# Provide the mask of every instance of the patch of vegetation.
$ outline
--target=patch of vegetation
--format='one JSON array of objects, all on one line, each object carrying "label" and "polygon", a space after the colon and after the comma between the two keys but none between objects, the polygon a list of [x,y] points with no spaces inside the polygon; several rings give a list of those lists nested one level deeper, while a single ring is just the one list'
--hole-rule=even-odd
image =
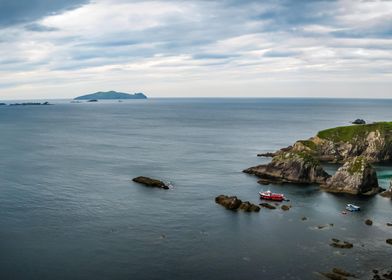
[{"label": "patch of vegetation", "polygon": [[309,140],[299,140],[298,142],[309,148],[310,150],[315,151],[317,150],[317,146],[313,141]]},{"label": "patch of vegetation", "polygon": [[359,125],[353,125],[349,126],[339,127],[328,129],[318,132],[317,137],[335,142],[348,142],[366,137],[370,132],[375,131],[379,131],[383,135],[387,135],[392,138],[392,122],[376,122],[378,123]]},{"label": "patch of vegetation", "polygon": [[356,157],[351,163],[350,167],[348,168],[348,172],[352,175],[356,173],[357,173],[361,172],[363,168],[367,163],[366,159],[364,157],[360,156],[358,157]]},{"label": "patch of vegetation", "polygon": [[309,164],[313,166],[319,165],[320,164],[319,160],[318,160],[312,156],[312,155],[307,152],[285,152],[273,158],[273,161],[282,161],[293,160],[291,161],[299,160],[303,161],[305,164]]}]

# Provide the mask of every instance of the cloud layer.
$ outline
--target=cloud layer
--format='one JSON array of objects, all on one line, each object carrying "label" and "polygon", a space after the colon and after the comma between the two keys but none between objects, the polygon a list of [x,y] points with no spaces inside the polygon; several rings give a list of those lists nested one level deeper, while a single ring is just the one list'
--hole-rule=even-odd
[{"label": "cloud layer", "polygon": [[174,1],[148,1],[98,0],[91,2],[76,0],[69,1],[49,0],[20,1],[0,0],[0,99],[68,97],[99,90],[143,91],[152,96],[303,96],[391,97],[387,90],[392,87],[392,1],[303,1],[299,0],[263,1]]}]

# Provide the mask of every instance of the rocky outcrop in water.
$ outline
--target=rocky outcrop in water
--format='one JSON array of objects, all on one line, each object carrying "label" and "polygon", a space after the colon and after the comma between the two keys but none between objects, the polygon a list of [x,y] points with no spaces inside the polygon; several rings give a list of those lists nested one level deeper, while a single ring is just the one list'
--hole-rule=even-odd
[{"label": "rocky outcrop in water", "polygon": [[235,210],[240,209],[247,212],[258,212],[260,211],[260,207],[247,201],[243,202],[235,196],[232,196],[220,195],[215,198],[215,202],[223,206],[227,209],[231,210]]},{"label": "rocky outcrop in water", "polygon": [[337,171],[332,177],[327,180],[326,184],[322,185],[323,189],[330,192],[340,192],[354,194],[362,194],[369,195],[378,193],[380,190],[378,183],[377,175],[375,170],[369,163],[365,157],[361,156],[360,157],[356,157],[349,160],[341,167]]},{"label": "rocky outcrop in water", "polygon": [[148,178],[150,177],[138,176],[140,177],[133,178],[132,181],[145,185],[145,186],[154,187],[165,189],[169,189],[169,186],[167,185],[162,181],[156,179]]},{"label": "rocky outcrop in water", "polygon": [[391,180],[389,189],[385,191],[380,194],[381,195],[385,197],[388,197],[392,199],[392,180]]},{"label": "rocky outcrop in water", "polygon": [[349,249],[353,248],[353,244],[349,242],[345,241],[342,241],[338,239],[334,238],[332,239],[332,243],[330,243],[330,246],[337,248],[342,248]]},{"label": "rocky outcrop in water", "polygon": [[366,124],[366,121],[362,119],[356,119],[356,120],[351,123],[353,124]]},{"label": "rocky outcrop in water", "polygon": [[270,182],[273,183],[294,183],[305,184],[318,183],[320,184],[325,182],[329,176],[320,165],[319,161],[308,154],[303,152],[284,152],[274,157],[269,164],[252,167],[245,170],[242,172],[255,175],[261,178],[262,183]]}]

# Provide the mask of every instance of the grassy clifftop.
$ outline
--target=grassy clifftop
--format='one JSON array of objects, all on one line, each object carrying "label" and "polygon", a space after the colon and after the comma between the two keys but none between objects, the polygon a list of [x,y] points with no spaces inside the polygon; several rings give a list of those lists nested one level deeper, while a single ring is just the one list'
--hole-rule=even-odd
[{"label": "grassy clifftop", "polygon": [[353,140],[357,140],[365,137],[371,132],[379,131],[383,136],[392,136],[392,122],[377,122],[377,123],[361,125],[355,125],[339,127],[323,130],[317,133],[318,138],[329,140],[335,142],[350,142]]}]

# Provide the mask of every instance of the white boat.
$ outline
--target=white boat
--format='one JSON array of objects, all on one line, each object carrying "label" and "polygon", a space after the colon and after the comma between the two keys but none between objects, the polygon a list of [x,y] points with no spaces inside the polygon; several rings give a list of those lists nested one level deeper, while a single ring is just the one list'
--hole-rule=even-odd
[{"label": "white boat", "polygon": [[353,204],[347,204],[346,206],[346,210],[353,212],[356,211],[360,211],[360,207]]}]

